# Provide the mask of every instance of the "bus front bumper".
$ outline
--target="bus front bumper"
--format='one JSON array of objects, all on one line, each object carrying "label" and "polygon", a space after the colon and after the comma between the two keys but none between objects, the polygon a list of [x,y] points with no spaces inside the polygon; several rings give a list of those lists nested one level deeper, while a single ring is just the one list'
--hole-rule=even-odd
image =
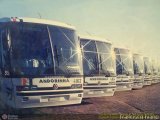
[{"label": "bus front bumper", "polygon": [[125,91],[132,90],[133,82],[129,82],[128,80],[128,82],[118,81],[116,82],[117,88],[116,86],[116,91]]},{"label": "bus front bumper", "polygon": [[141,89],[143,86],[144,81],[140,80],[139,78],[138,80],[134,80],[133,83],[133,88],[131,89]]},{"label": "bus front bumper", "polygon": [[144,78],[144,80],[143,85],[146,86],[147,85],[151,85],[152,83],[152,79],[150,78]]},{"label": "bus front bumper", "polygon": [[31,94],[29,93],[28,95],[22,94],[17,95],[16,97],[15,104],[16,102],[15,108],[28,108],[39,107],[56,106],[67,105],[76,104],[80,104],[82,100],[83,94],[83,90],[79,90],[81,91],[65,94],[54,94],[56,93],[50,94],[37,95]]},{"label": "bus front bumper", "polygon": [[102,85],[103,86],[99,85],[93,86],[86,86],[88,85],[84,86],[84,89],[83,98],[100,97],[105,96],[113,96],[116,89],[116,85],[104,85],[106,86]]},{"label": "bus front bumper", "polygon": [[152,80],[152,84],[160,83],[159,82],[159,81],[158,77],[153,77]]}]

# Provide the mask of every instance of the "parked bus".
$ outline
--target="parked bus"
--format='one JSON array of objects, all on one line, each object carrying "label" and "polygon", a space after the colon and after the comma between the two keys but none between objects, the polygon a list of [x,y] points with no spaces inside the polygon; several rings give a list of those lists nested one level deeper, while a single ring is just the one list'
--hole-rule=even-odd
[{"label": "parked bus", "polygon": [[144,79],[144,65],[143,56],[140,54],[136,53],[134,54],[133,55],[133,59],[134,73],[133,90],[134,89],[138,89],[143,87]]},{"label": "parked bus", "polygon": [[80,39],[80,43],[82,51],[83,61],[84,87],[84,98],[94,97],[107,96],[113,96],[115,91],[116,85],[115,65],[114,59],[112,46],[111,42],[110,42],[105,39],[97,37],[89,36],[82,36],[81,34]]},{"label": "parked bus", "polygon": [[160,62],[159,58],[157,62],[158,66],[158,82],[160,82],[160,64],[159,60]]},{"label": "parked bus", "polygon": [[132,62],[133,60],[132,55],[130,50],[126,48],[115,47],[114,50],[116,57],[116,71],[117,77],[116,86],[117,84],[116,90],[118,91],[131,90],[132,88],[134,76],[133,75],[133,62]]},{"label": "parked bus", "polygon": [[149,57],[145,57],[143,58],[144,62],[144,81],[143,85],[151,85],[152,83],[152,72],[151,59],[150,61]]},{"label": "parked bus", "polygon": [[159,82],[158,77],[158,64],[156,60],[157,59],[152,59],[152,83],[155,84],[153,83],[158,83]]},{"label": "parked bus", "polygon": [[22,18],[13,17],[9,18],[1,18],[0,21],[0,89],[0,97],[4,104],[13,108],[30,108],[34,107],[55,106],[73,104],[80,104],[83,96],[83,79],[82,75],[80,59],[80,48],[78,42],[78,37],[75,29],[73,26],[63,23],[43,19],[29,18]]}]

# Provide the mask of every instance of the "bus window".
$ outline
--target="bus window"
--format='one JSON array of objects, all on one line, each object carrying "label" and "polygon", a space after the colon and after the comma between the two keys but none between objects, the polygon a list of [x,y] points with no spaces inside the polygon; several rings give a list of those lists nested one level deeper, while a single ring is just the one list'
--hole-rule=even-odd
[{"label": "bus window", "polygon": [[11,44],[11,52],[10,50],[11,58],[11,66],[12,75],[21,76],[29,75],[33,76],[40,75],[50,75],[54,74],[53,63],[52,55],[51,50],[47,28],[45,25],[36,24],[26,23],[20,24],[22,23],[14,23],[16,24],[12,24],[10,28]]},{"label": "bus window", "polygon": [[4,74],[6,76],[10,75],[9,68],[10,70],[10,57],[9,50],[10,52],[8,41],[8,37],[7,39],[8,34],[8,30],[6,29],[2,29],[1,32],[1,54],[2,54],[1,58],[2,56],[1,61],[2,65],[1,63],[2,67],[1,65],[2,69],[2,71]]},{"label": "bus window", "polygon": [[0,26],[0,70],[2,67],[2,32],[1,23]]},{"label": "bus window", "polygon": [[83,51],[83,65],[84,69],[82,70],[84,70],[84,74],[86,75],[99,74],[99,71],[98,68],[99,70],[98,63],[99,65],[98,60],[98,55],[97,53],[95,41],[92,41],[83,39],[82,41],[81,39],[81,44]]},{"label": "bus window", "polygon": [[114,63],[112,62],[114,62],[112,57],[111,50],[111,44],[109,44],[102,42],[96,41],[97,47],[97,51],[99,55],[100,63],[99,62],[100,68],[100,73],[103,74],[107,74],[105,75],[110,74],[114,74],[115,70],[114,72]]},{"label": "bus window", "polygon": [[116,67],[117,69],[116,70],[117,74],[124,74],[128,75],[129,74],[133,74],[133,63],[131,62],[133,62],[130,51],[126,49],[115,48],[116,58]]},{"label": "bus window", "polygon": [[2,24],[0,24],[0,77],[2,74],[2,69],[3,65],[2,62],[3,64],[2,59],[2,54],[3,50],[2,45],[3,31]]},{"label": "bus window", "polygon": [[[78,52],[78,37],[76,35],[74,30],[71,30],[59,27],[49,26],[49,28],[53,45],[54,52],[55,66],[56,75],[71,75],[69,74],[76,75],[80,75],[80,68],[78,67],[79,65]],[[76,38],[77,40],[75,40]]]},{"label": "bus window", "polygon": [[141,74],[145,71],[144,70],[143,57],[139,55],[134,55],[133,58],[134,74]]}]

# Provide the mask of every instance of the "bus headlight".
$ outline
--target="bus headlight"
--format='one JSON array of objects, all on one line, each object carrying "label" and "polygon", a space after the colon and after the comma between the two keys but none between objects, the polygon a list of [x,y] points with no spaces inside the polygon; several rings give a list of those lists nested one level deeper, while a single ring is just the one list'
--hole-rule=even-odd
[{"label": "bus headlight", "polygon": [[88,85],[87,81],[86,83],[85,81],[84,86]]},{"label": "bus headlight", "polygon": [[24,91],[29,90],[29,86],[16,86],[16,90],[19,91],[23,91],[26,90]]},{"label": "bus headlight", "polygon": [[21,78],[21,85],[24,86],[29,85],[29,79],[27,78]]},{"label": "bus headlight", "polygon": [[27,78],[21,78],[20,80],[21,84],[17,86],[16,87],[17,92],[18,91],[22,91],[25,90],[25,91],[30,89],[30,80]]}]

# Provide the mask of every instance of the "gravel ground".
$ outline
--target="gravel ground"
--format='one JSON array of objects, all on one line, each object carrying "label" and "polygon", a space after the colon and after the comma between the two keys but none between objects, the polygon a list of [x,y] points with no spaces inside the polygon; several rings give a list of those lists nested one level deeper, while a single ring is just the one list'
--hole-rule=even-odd
[{"label": "gravel ground", "polygon": [[[147,86],[141,89],[137,90],[128,91],[120,92],[115,92],[115,95],[112,97],[103,97],[87,99],[83,100],[82,104],[80,105],[72,105],[68,106],[52,107],[41,108],[31,109],[25,109],[20,111],[20,114],[24,116],[23,120],[36,119],[42,120],[46,119],[47,120],[51,119],[58,120],[64,120],[62,119],[69,120],[73,119],[78,120],[84,120],[82,119],[88,120],[92,119],[92,120],[100,118],[100,115],[105,114],[120,114],[135,113],[133,114],[140,113],[151,113],[160,114],[160,82],[159,84],[155,84],[150,86]],[[9,114],[16,114],[17,112],[18,111],[13,111],[15,112]],[[5,113],[8,111],[2,111]]]}]

